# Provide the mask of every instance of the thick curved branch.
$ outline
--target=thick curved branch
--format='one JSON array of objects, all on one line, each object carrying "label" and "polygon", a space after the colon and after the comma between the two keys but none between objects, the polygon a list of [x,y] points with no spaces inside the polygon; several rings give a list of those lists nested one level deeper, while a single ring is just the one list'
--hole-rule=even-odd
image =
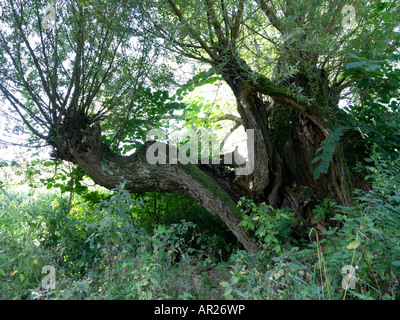
[{"label": "thick curved branch", "polygon": [[[110,154],[105,155],[101,135],[100,126],[94,126],[86,130],[87,135],[82,137],[73,136],[66,141],[61,142],[64,150],[58,154],[66,154],[66,160],[71,161],[80,166],[91,178],[94,182],[109,189],[117,187],[121,182],[125,182],[125,187],[127,191],[135,193],[152,192],[163,192],[188,195],[209,211],[219,217],[230,229],[249,252],[255,252],[259,250],[254,238],[238,225],[241,220],[241,214],[233,200],[228,194],[211,176],[204,172],[196,164],[150,164],[147,160],[148,148],[155,142],[148,142],[139,147],[132,156],[121,156]],[[157,152],[162,152],[160,147]],[[165,150],[169,149],[167,145]]]}]

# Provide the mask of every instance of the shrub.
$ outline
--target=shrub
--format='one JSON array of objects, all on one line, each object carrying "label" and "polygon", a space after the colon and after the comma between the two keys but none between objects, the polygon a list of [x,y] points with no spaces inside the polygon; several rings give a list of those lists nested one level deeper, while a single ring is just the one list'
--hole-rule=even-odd
[{"label": "shrub", "polygon": [[370,174],[367,178],[371,184],[371,189],[367,191],[356,190],[353,206],[341,206],[326,199],[313,211],[320,218],[324,218],[332,210],[336,213],[331,219],[338,221],[342,227],[333,227],[319,233],[313,227],[309,232],[309,244],[301,248],[282,245],[287,243],[292,217],[287,211],[275,210],[263,204],[258,207],[251,202],[246,201],[247,208],[241,225],[255,231],[265,249],[256,255],[250,255],[243,251],[239,251],[231,257],[231,268],[228,281],[221,283],[225,288],[224,298],[253,299],[398,299],[398,280],[400,273],[400,159],[390,160],[379,154],[374,153],[367,161],[370,165],[366,168],[358,168],[369,170]]},{"label": "shrub", "polygon": [[[200,243],[195,224],[185,220],[169,225],[159,225],[149,232],[142,228],[138,219],[131,214],[140,204],[120,185],[107,200],[103,200],[95,204],[88,204],[78,196],[74,198],[72,210],[69,206],[69,198],[52,193],[29,195],[2,190],[0,196],[0,299],[164,299],[215,298],[219,290],[210,284],[203,274],[211,264],[208,253],[199,249],[194,249],[194,243]],[[47,273],[42,273],[44,266],[51,266],[55,271],[56,289],[46,288],[41,284]]]}]

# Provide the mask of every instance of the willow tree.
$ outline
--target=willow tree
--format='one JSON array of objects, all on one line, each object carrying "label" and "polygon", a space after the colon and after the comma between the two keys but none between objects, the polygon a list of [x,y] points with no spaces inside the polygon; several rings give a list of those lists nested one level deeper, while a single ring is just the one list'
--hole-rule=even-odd
[{"label": "willow tree", "polygon": [[[344,27],[342,11],[347,2],[314,0],[300,1],[272,1],[216,0],[192,1],[161,0],[157,1],[95,1],[65,0],[54,4],[37,0],[2,0],[0,44],[0,92],[14,114],[18,115],[36,139],[43,141],[52,148],[51,157],[76,163],[98,184],[110,189],[123,182],[129,192],[166,192],[189,195],[224,222],[249,252],[257,251],[257,245],[253,237],[238,225],[242,217],[235,203],[243,194],[259,202],[266,202],[276,207],[292,207],[308,219],[313,205],[326,197],[347,205],[356,179],[351,169],[357,160],[354,144],[359,137],[355,128],[344,129],[339,126],[346,121],[346,114],[337,106],[343,91],[356,85],[343,76],[343,67],[361,54],[372,61],[391,50],[396,44],[390,41],[394,23],[386,18],[390,11],[397,18],[398,7],[395,2],[378,5],[370,1],[358,1],[351,7],[358,14],[351,28]],[[149,163],[145,155],[151,143],[144,143],[146,130],[159,127],[165,114],[186,106],[171,98],[167,90],[172,81],[164,76],[166,67],[159,64],[158,56],[169,51],[211,66],[211,71],[220,75],[233,91],[241,119],[234,124],[254,131],[255,140],[254,171],[249,176],[220,175],[221,170],[213,170],[213,165]],[[130,143],[137,149],[132,155],[126,156]]]},{"label": "willow tree", "polygon": [[231,89],[237,101],[237,109],[245,129],[255,129],[255,168],[251,177],[236,177],[235,182],[245,188],[242,192],[258,202],[266,202],[276,207],[295,207],[305,219],[310,219],[312,208],[325,197],[332,199],[342,204],[350,204],[353,187],[363,187],[363,179],[351,170],[366,154],[359,131],[349,123],[348,116],[339,106],[341,99],[351,92],[353,98],[362,98],[364,92],[357,92],[357,83],[346,75],[346,70],[360,66],[359,72],[380,68],[381,59],[395,52],[398,47],[398,4],[394,1],[332,1],[314,0],[292,1],[270,0],[247,1],[241,0],[215,0],[193,1],[166,0],[162,1],[146,1],[141,4],[141,12],[149,31],[164,40],[171,51],[209,66],[211,71],[221,76]]}]

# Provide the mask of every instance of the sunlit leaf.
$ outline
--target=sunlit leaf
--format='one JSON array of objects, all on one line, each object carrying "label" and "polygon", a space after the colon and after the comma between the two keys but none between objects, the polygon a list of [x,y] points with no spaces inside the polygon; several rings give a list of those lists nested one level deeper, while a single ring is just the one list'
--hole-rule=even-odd
[{"label": "sunlit leaf", "polygon": [[358,248],[361,243],[359,240],[356,240],[352,242],[347,246],[347,249],[352,250],[356,249],[357,248]]}]

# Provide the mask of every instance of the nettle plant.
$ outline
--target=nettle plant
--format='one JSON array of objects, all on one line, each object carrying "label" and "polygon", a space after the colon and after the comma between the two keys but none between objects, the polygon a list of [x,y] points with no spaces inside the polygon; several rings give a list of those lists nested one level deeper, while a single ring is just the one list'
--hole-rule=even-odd
[{"label": "nettle plant", "polygon": [[282,247],[283,243],[287,242],[287,238],[292,234],[292,225],[296,224],[296,220],[294,217],[295,213],[287,209],[275,209],[271,206],[264,203],[256,205],[253,200],[249,200],[244,197],[242,197],[238,203],[238,206],[242,208],[243,220],[238,224],[248,230],[254,231],[254,235],[258,238],[267,251],[273,251],[278,254],[282,252]]},{"label": "nettle plant", "polygon": [[344,296],[348,295],[363,299],[389,299],[396,298],[396,292],[398,284],[400,261],[400,163],[398,156],[396,160],[389,159],[381,154],[373,153],[370,157],[365,159],[369,165],[358,169],[362,170],[367,169],[370,174],[366,177],[371,184],[371,189],[367,191],[357,190],[355,194],[353,206],[342,206],[332,201],[326,205],[336,212],[332,220],[336,220],[343,224],[341,228],[331,228],[321,233],[325,243],[324,256],[328,274],[335,283],[335,274],[338,282],[342,279],[341,268],[349,265],[355,272],[355,288],[344,292]]}]

